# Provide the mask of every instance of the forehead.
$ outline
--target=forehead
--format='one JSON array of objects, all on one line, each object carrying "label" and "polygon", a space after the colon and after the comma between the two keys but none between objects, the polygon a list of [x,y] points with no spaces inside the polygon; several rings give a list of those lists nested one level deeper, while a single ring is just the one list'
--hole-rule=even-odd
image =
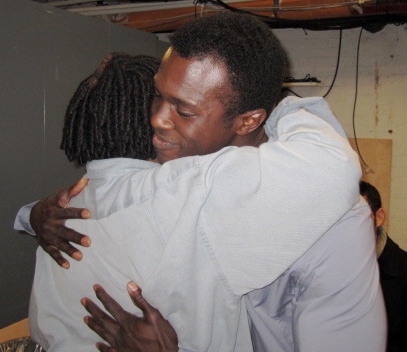
[{"label": "forehead", "polygon": [[159,69],[155,77],[155,84],[161,95],[165,95],[186,102],[204,99],[212,99],[226,91],[230,91],[227,76],[228,71],[226,67],[223,63],[212,56],[185,58],[180,57],[175,50],[170,47],[164,56]]}]

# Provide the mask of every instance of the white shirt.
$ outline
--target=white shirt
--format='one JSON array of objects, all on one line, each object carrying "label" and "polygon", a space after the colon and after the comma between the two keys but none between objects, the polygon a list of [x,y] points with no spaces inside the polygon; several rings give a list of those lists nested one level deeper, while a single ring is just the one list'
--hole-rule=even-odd
[{"label": "white shirt", "polygon": [[384,352],[386,347],[386,313],[379,281],[379,271],[376,258],[374,233],[370,207],[361,196],[359,202],[279,278],[267,287],[250,292],[245,296],[250,319],[253,344],[255,352]]},{"label": "white shirt", "polygon": [[[251,351],[251,345],[244,300],[241,295],[271,283],[300,257],[358,201],[360,170],[358,158],[349,145],[345,133],[322,98],[287,98],[275,109],[267,122],[266,128],[270,141],[258,147],[226,148],[214,154],[178,159],[159,166],[140,170],[140,165],[119,171],[121,177],[102,170],[101,178],[92,178],[87,188],[70,205],[89,208],[100,220],[70,220],[66,224],[92,237],[92,247],[83,249],[84,255],[82,262],[72,263],[69,270],[62,269],[39,248],[30,312],[31,331],[35,340],[49,351],[93,351],[95,342],[101,339],[84,325],[82,319],[86,312],[78,302],[83,295],[93,298],[92,285],[99,282],[127,311],[136,311],[124,287],[129,280],[135,280],[143,289],[143,294],[170,322],[177,332],[181,351]],[[120,170],[120,161],[92,161],[89,165],[104,163],[109,170],[112,162]]]}]

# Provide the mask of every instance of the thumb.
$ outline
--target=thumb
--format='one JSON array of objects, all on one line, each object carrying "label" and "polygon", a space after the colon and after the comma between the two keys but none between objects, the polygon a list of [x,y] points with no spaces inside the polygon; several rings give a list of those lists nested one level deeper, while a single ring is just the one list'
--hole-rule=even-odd
[{"label": "thumb", "polygon": [[79,179],[74,185],[69,188],[69,196],[70,198],[74,197],[80,193],[87,185],[89,181],[88,179],[83,177],[84,178]]},{"label": "thumb", "polygon": [[135,282],[131,281],[127,284],[127,289],[130,296],[133,302],[144,314],[145,317],[153,308],[142,295],[142,290]]}]

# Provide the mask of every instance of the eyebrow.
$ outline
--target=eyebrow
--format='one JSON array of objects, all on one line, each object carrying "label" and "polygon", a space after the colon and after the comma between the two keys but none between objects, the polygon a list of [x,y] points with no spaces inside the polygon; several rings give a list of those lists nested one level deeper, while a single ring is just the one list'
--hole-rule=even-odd
[{"label": "eyebrow", "polygon": [[155,89],[156,91],[160,96],[165,97],[166,100],[174,104],[181,105],[188,107],[195,107],[196,105],[196,104],[188,102],[188,101],[175,97],[171,95],[166,94],[162,94],[162,93],[156,86]]},{"label": "eyebrow", "polygon": [[167,100],[174,104],[181,105],[188,107],[196,107],[196,104],[188,102],[188,101],[172,96],[173,95],[163,94],[158,88],[156,82],[156,77],[158,73],[154,76],[154,85],[155,91],[161,95],[163,97],[165,96]]}]

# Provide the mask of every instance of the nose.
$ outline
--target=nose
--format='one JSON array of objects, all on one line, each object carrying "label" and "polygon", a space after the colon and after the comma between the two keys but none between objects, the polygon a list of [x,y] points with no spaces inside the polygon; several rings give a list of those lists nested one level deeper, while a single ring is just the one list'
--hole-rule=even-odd
[{"label": "nose", "polygon": [[174,128],[174,123],[171,117],[171,108],[169,105],[162,102],[155,101],[153,104],[151,120],[151,124],[154,129],[169,130],[175,129]]}]

